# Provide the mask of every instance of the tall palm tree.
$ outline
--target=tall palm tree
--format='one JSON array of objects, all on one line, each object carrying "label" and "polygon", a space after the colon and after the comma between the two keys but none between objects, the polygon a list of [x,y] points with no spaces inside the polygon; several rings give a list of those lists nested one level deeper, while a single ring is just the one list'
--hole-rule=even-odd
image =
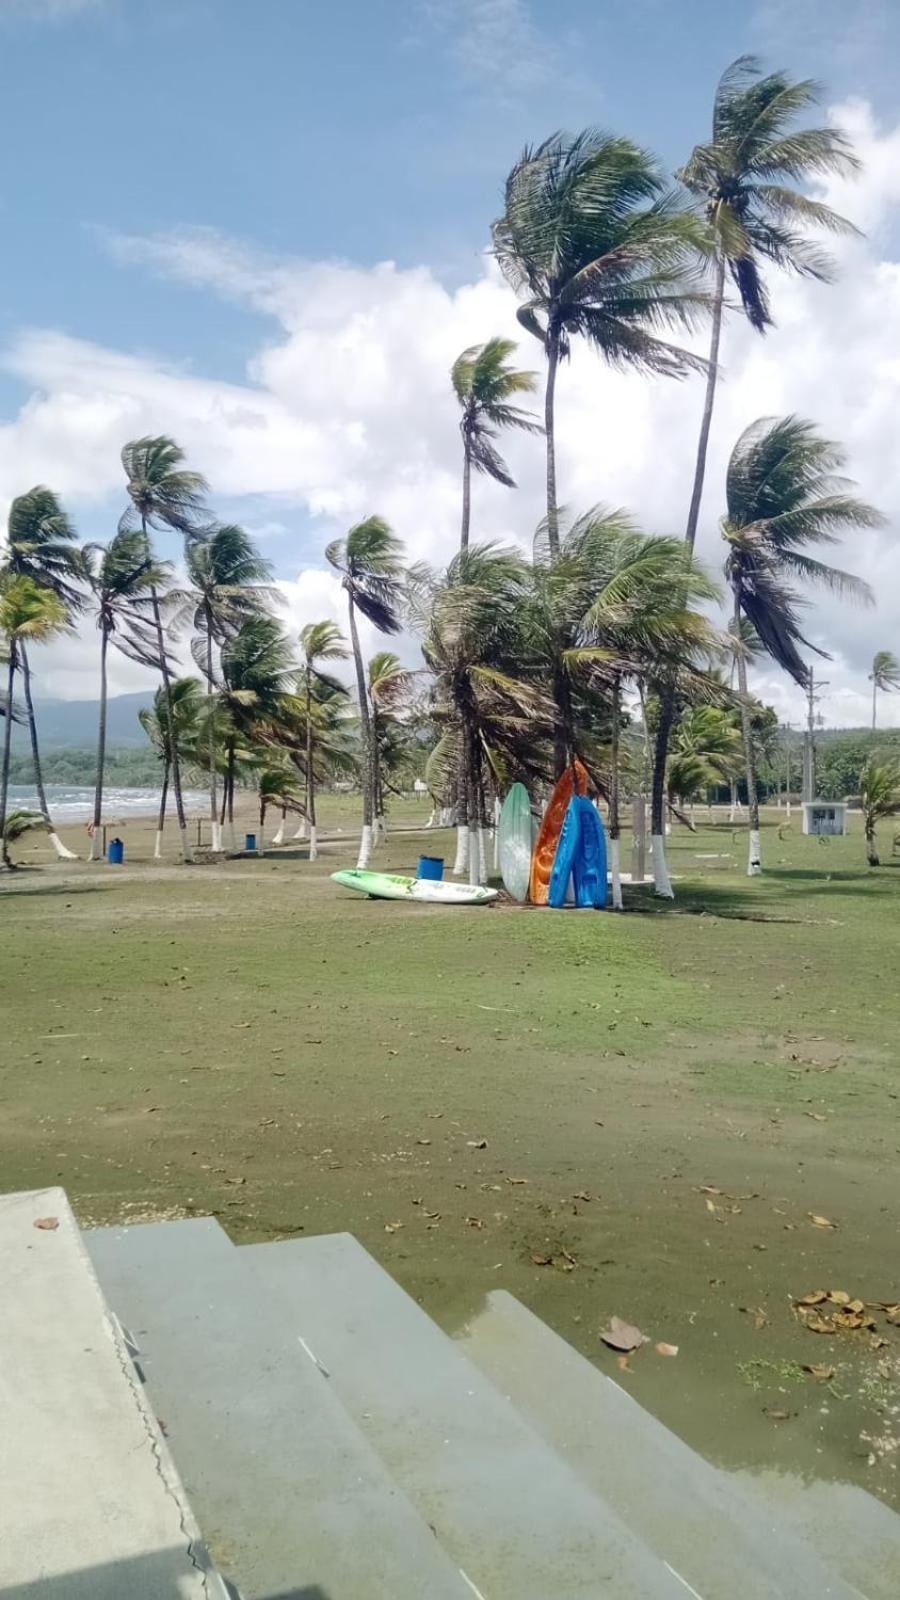
[{"label": "tall palm tree", "polygon": [[[74,528],[53,491],[43,486],[37,486],[12,501],[8,519],[6,552],[0,567],[0,575],[28,576],[40,587],[50,590],[61,600],[71,619],[83,609],[84,597],[78,585],[81,574],[81,555]],[[77,856],[62,843],[53,825],[44,786],[32,692],[32,679],[28,654],[24,643],[19,644],[19,657],[38,803],[51,843],[59,859],[74,860]]]},{"label": "tall palm tree", "polygon": [[874,657],[869,678],[873,685],[872,698],[872,731],[876,730],[877,692],[890,692],[900,688],[900,661],[891,651],[877,651]]},{"label": "tall palm tree", "polygon": [[[793,416],[778,419],[760,418],[739,437],[729,461],[726,483],[727,510],[721,530],[728,547],[725,570],[733,598],[733,632],[737,634],[743,616],[753,625],[764,650],[802,687],[808,683],[808,669],[799,648],[815,649],[801,633],[796,582],[816,584],[848,599],[872,603],[871,591],[861,580],[812,556],[809,549],[835,543],[844,532],[881,526],[884,520],[874,508],[852,495],[853,482],[837,474],[845,459],[841,448],[819,436],[813,424]],[[745,651],[738,643],[736,649],[746,767],[750,834],[748,875],[761,872],[759,814]]]},{"label": "tall palm tree", "polygon": [[366,668],[372,726],[374,825],[379,838],[387,836],[384,809],[384,768],[394,742],[393,733],[399,722],[398,714],[408,700],[416,679],[415,672],[403,667],[398,656],[391,651],[381,651],[371,657]]},{"label": "tall palm tree", "polygon": [[52,590],[41,587],[29,576],[6,576],[0,587],[0,639],[5,641],[6,667],[7,676],[5,710],[3,721],[3,752],[0,773],[0,840],[2,844],[2,862],[5,867],[11,866],[7,850],[6,828],[11,754],[11,736],[14,713],[15,676],[20,666],[22,644],[30,641],[36,644],[44,643],[67,627],[67,615],[64,603]]},{"label": "tall palm tree", "polygon": [[[152,558],[146,536],[142,531],[120,529],[108,545],[93,543],[84,547],[83,556],[86,576],[100,634],[100,691],[96,777],[92,835],[89,860],[100,859],[108,693],[107,657],[110,641],[127,657],[144,666],[159,666],[158,642],[154,614],[158,589],[166,582],[167,574]],[[166,699],[167,714],[172,715],[171,684]]]},{"label": "tall palm tree", "polygon": [[862,770],[860,777],[860,795],[863,813],[867,860],[870,866],[880,866],[876,840],[876,826],[879,821],[900,814],[900,761],[896,758],[880,763],[874,756],[870,756]]},{"label": "tall palm tree", "polygon": [[349,628],[354,661],[362,737],[363,822],[358,863],[359,869],[367,866],[374,843],[374,795],[373,790],[375,763],[365,673],[355,613],[360,612],[382,633],[395,634],[401,630],[400,610],[403,597],[403,546],[383,519],[374,515],[351,527],[344,539],[334,541],[326,547],[326,559],[340,574],[348,602]]},{"label": "tall palm tree", "polygon": [[673,737],[667,775],[670,802],[679,796],[683,801],[693,801],[712,788],[724,783],[731,783],[740,771],[743,759],[743,745],[740,731],[735,726],[728,711],[713,705],[701,705],[687,708],[680,718]]},{"label": "tall palm tree", "polygon": [[241,749],[247,756],[260,755],[259,747],[278,743],[277,732],[285,698],[289,693],[297,670],[291,643],[276,620],[267,615],[255,615],[246,619],[232,636],[224,642],[221,653],[221,684],[219,699],[222,714],[227,723],[225,783],[230,848],[234,849],[234,800],[238,760]]},{"label": "tall palm tree", "polygon": [[207,726],[206,739],[209,776],[211,844],[214,851],[222,848],[217,789],[218,763],[216,733],[216,653],[249,617],[262,614],[274,600],[274,590],[267,585],[272,573],[270,563],[260,556],[252,540],[240,526],[229,524],[213,528],[202,535],[187,538],[186,557],[190,589],[173,597],[177,608],[175,626],[184,621],[193,628],[192,652],[207,682]]},{"label": "tall palm tree", "polygon": [[314,692],[323,688],[343,694],[343,685],[322,670],[320,663],[347,659],[348,653],[345,640],[337,624],[329,620],[308,623],[301,631],[299,638],[303,659],[302,676],[305,717],[304,746],[306,786],[305,791],[306,826],[308,830],[310,862],[317,858],[317,835],[315,777],[316,733],[322,696]]},{"label": "tall palm tree", "polygon": [[714,100],[711,139],[695,147],[678,177],[704,207],[714,251],[715,284],[706,392],[685,538],[693,548],[701,504],[717,379],[726,282],[730,278],[737,292],[741,312],[758,332],[765,333],[772,323],[769,294],[763,273],[768,265],[826,281],[833,276],[833,261],[808,235],[811,228],[838,234],[855,234],[855,227],[826,205],[805,195],[797,186],[825,173],[851,174],[861,166],[843,132],[827,127],[797,128],[794,123],[819,97],[819,86],[810,80],[794,81],[785,70],[763,75],[756,57],[745,55],[732,62],[720,79]]},{"label": "tall palm tree", "polygon": [[[124,445],[121,456],[131,506],[146,540],[150,529],[175,531],[186,537],[195,536],[208,520],[203,499],[208,486],[202,475],[184,468],[184,451],[169,436],[146,436]],[[159,667],[170,718],[171,681],[158,591],[155,587],[151,592],[154,625],[156,630]],[[173,747],[172,779],[183,861],[190,859],[177,747]]]},{"label": "tall palm tree", "polygon": [[526,149],[507,177],[504,214],[492,225],[493,249],[504,275],[524,301],[517,314],[521,325],[542,342],[547,361],[545,408],[548,543],[552,559],[559,548],[554,412],[557,370],[576,336],[584,337],[614,366],[677,377],[706,368],[705,360],[658,337],[662,329],[692,327],[709,300],[699,283],[701,252],[705,247],[704,225],[669,192],[654,158],[629,140],[588,129],[574,137],[555,134],[536,147]]},{"label": "tall palm tree", "polygon": [[508,487],[515,487],[514,481],[505,462],[493,443],[502,428],[515,428],[533,433],[542,432],[541,426],[532,415],[511,402],[516,395],[533,392],[536,387],[536,373],[513,369],[510,359],[517,347],[514,341],[495,337],[483,344],[470,347],[458,357],[451,370],[451,380],[461,411],[460,428],[463,444],[463,493],[460,549],[465,550],[469,543],[471,507],[471,468]]},{"label": "tall palm tree", "polygon": [[173,679],[170,684],[170,700],[173,719],[170,723],[165,693],[162,687],[156,690],[152,707],[138,711],[138,718],[157,754],[162,766],[161,797],[153,858],[160,859],[162,855],[162,844],[172,760],[172,747],[175,742],[182,757],[188,749],[194,759],[196,755],[203,698],[202,685],[197,678],[187,677],[182,679]]}]

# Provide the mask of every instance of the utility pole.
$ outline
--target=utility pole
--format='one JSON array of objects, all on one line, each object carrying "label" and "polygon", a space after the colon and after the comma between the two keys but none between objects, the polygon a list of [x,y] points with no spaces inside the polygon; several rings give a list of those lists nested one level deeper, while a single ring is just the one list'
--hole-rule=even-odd
[{"label": "utility pole", "polygon": [[791,723],[786,723],[784,727],[785,765],[785,806],[786,820],[791,821],[791,759],[792,755],[791,734]]},{"label": "utility pole", "polygon": [[827,686],[828,680],[816,679],[814,669],[811,665],[808,672],[807,695],[807,728],[804,749],[802,799],[811,803],[816,797],[816,764],[815,741],[816,707],[822,697],[817,691]]}]

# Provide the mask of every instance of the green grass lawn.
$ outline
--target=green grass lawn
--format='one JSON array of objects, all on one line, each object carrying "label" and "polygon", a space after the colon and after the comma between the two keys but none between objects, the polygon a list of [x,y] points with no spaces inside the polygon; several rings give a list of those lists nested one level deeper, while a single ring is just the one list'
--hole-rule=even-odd
[{"label": "green grass lawn", "polygon": [[[368,901],[336,888],[327,873],[351,862],[350,843],[331,845],[311,867],[298,847],[267,858],[186,869],[134,861],[123,870],[83,865],[24,871],[0,885],[0,966],[6,1023],[0,1059],[0,1170],[5,1190],[63,1183],[84,1223],[213,1212],[238,1241],[347,1228],[451,1331],[477,1313],[487,1290],[509,1288],[704,1453],[728,1465],[770,1465],[853,1480],[897,1501],[900,1331],[877,1312],[880,1348],[865,1329],[819,1336],[800,1325],[791,1301],[814,1289],[841,1289],[866,1301],[900,1301],[897,1180],[899,1146],[896,989],[900,958],[900,868],[865,869],[861,836],[821,843],[778,833],[772,812],[763,834],[766,877],[750,883],[742,874],[746,837],[722,824],[671,838],[674,907],[627,888],[625,916],[495,906],[471,911]],[[622,1375],[598,1335],[611,1313],[680,1348],[674,1361],[645,1347]],[[394,870],[413,866],[421,848],[451,856],[449,835],[397,835],[380,858]],[[802,1372],[805,1364],[835,1369],[827,1384]]]}]

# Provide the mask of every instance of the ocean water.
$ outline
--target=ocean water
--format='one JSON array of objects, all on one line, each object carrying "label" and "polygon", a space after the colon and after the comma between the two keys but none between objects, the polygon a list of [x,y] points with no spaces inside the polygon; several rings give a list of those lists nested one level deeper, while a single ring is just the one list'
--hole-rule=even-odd
[{"label": "ocean water", "polygon": [[[153,816],[158,810],[160,794],[158,788],[107,787],[104,791],[103,812],[104,820],[110,824],[130,816]],[[93,816],[94,792],[89,786],[46,785],[47,800],[53,820],[59,824],[86,822]],[[37,793],[32,787],[11,785],[8,803],[8,810],[38,810]],[[208,797],[196,791],[184,791],[185,807],[189,814],[200,812],[208,814]],[[174,816],[174,802],[170,790],[167,810]]]}]

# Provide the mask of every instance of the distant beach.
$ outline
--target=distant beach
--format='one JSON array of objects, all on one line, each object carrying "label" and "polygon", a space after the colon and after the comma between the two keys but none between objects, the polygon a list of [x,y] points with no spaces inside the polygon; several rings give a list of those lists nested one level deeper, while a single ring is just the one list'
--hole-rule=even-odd
[{"label": "distant beach", "polygon": [[[154,816],[158,811],[160,790],[149,787],[111,787],[104,790],[103,815],[105,822],[114,822],[119,819]],[[93,816],[94,791],[91,786],[46,785],[47,800],[53,820],[60,824],[86,822]],[[37,794],[32,786],[13,785],[10,789],[9,809],[39,810]],[[184,796],[185,806],[189,813],[208,812],[208,797],[196,791],[186,791]],[[174,803],[170,794],[169,808],[174,814]]]}]

